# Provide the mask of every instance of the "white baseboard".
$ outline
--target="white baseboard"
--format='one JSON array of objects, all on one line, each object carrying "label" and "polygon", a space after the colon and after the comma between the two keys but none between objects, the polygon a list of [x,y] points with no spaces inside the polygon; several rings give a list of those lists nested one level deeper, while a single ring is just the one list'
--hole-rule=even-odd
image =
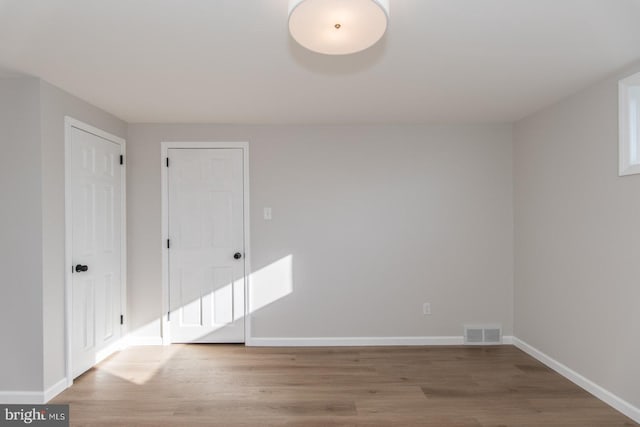
[{"label": "white baseboard", "polygon": [[44,391],[43,404],[48,402],[67,388],[68,388],[68,381],[66,377],[65,377]]},{"label": "white baseboard", "polygon": [[[249,338],[246,342],[246,346],[267,347],[321,347],[344,346],[435,346],[464,345],[464,338],[461,336],[433,336],[431,337],[357,337],[305,338]],[[509,345],[513,344],[513,336],[502,336],[502,344]]]},{"label": "white baseboard", "polygon": [[44,391],[0,391],[0,404],[44,404],[56,396],[67,388],[67,378],[65,377]]},{"label": "white baseboard", "polygon": [[463,336],[437,336],[435,337],[338,337],[324,338],[322,337],[314,338],[249,338],[246,342],[246,346],[267,347],[314,347],[347,346],[416,346],[439,345],[463,345]]},{"label": "white baseboard", "polygon": [[638,423],[640,423],[640,409],[578,373],[570,368],[516,337],[513,337],[513,343],[515,346],[539,361],[571,381],[593,395]]},{"label": "white baseboard", "polygon": [[97,352],[95,357],[95,361],[94,365],[98,364],[113,354],[126,348],[127,342],[126,337],[122,337],[115,342],[109,345],[105,348]]},{"label": "white baseboard", "polygon": [[156,336],[141,336],[129,335],[127,338],[127,346],[159,346],[163,345],[163,341],[162,337]]}]

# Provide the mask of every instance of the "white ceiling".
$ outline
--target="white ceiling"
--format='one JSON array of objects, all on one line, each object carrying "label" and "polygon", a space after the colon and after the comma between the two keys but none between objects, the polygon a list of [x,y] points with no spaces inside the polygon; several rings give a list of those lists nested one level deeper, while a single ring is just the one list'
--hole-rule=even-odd
[{"label": "white ceiling", "polygon": [[354,123],[511,122],[556,101],[640,58],[640,0],[390,0],[390,29],[381,42],[365,52],[345,57],[329,57],[305,51],[288,36],[286,0],[0,0],[0,66],[38,76],[130,122],[293,123]]}]

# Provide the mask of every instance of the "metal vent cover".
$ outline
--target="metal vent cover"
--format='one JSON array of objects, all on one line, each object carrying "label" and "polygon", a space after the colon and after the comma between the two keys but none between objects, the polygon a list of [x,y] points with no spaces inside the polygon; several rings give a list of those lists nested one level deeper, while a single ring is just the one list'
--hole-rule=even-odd
[{"label": "metal vent cover", "polygon": [[465,342],[468,343],[482,343],[484,338],[483,337],[483,330],[478,328],[467,328],[465,331]]},{"label": "metal vent cover", "polygon": [[502,344],[502,338],[501,325],[464,325],[464,343],[470,345],[479,345]]}]

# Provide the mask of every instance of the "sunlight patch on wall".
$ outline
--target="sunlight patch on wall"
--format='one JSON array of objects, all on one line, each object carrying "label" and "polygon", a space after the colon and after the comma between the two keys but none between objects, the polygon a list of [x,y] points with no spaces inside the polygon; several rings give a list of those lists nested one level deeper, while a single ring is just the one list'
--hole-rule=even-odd
[{"label": "sunlight patch on wall", "polygon": [[252,273],[250,277],[250,291],[249,312],[252,313],[292,293],[293,291],[293,270],[292,272],[293,259],[293,255],[288,255]]}]

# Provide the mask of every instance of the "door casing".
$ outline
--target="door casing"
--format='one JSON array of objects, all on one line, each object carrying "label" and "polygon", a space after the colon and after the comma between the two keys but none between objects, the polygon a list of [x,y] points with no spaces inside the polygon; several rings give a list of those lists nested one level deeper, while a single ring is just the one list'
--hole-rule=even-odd
[{"label": "door casing", "polygon": [[168,190],[169,186],[166,161],[169,149],[242,149],[243,157],[243,195],[244,207],[243,211],[245,266],[245,320],[244,324],[245,345],[251,345],[251,314],[249,310],[251,297],[249,292],[250,288],[251,266],[250,234],[249,175],[249,142],[161,142],[161,192],[162,206],[161,210],[162,264],[162,336],[163,345],[171,345],[171,340],[168,315],[169,311],[169,250],[166,244],[168,237],[169,212],[168,205]]},{"label": "door casing", "polygon": [[[72,140],[71,135],[73,127],[100,137],[120,146],[120,153],[126,159],[126,141],[122,138],[116,136],[68,116],[65,116],[65,244],[65,324],[66,372],[67,386],[71,386],[73,382],[72,359],[72,325],[73,318],[72,314],[73,302],[71,269],[73,265],[72,252],[72,183],[71,179],[72,155]],[[121,337],[118,342],[97,354],[97,362],[124,346],[124,341],[128,331],[128,324],[127,301],[126,297],[127,259],[126,250],[127,246],[126,209],[126,167],[122,167],[121,189],[121,277],[120,302],[121,312],[124,317],[124,322],[121,326]]]}]

